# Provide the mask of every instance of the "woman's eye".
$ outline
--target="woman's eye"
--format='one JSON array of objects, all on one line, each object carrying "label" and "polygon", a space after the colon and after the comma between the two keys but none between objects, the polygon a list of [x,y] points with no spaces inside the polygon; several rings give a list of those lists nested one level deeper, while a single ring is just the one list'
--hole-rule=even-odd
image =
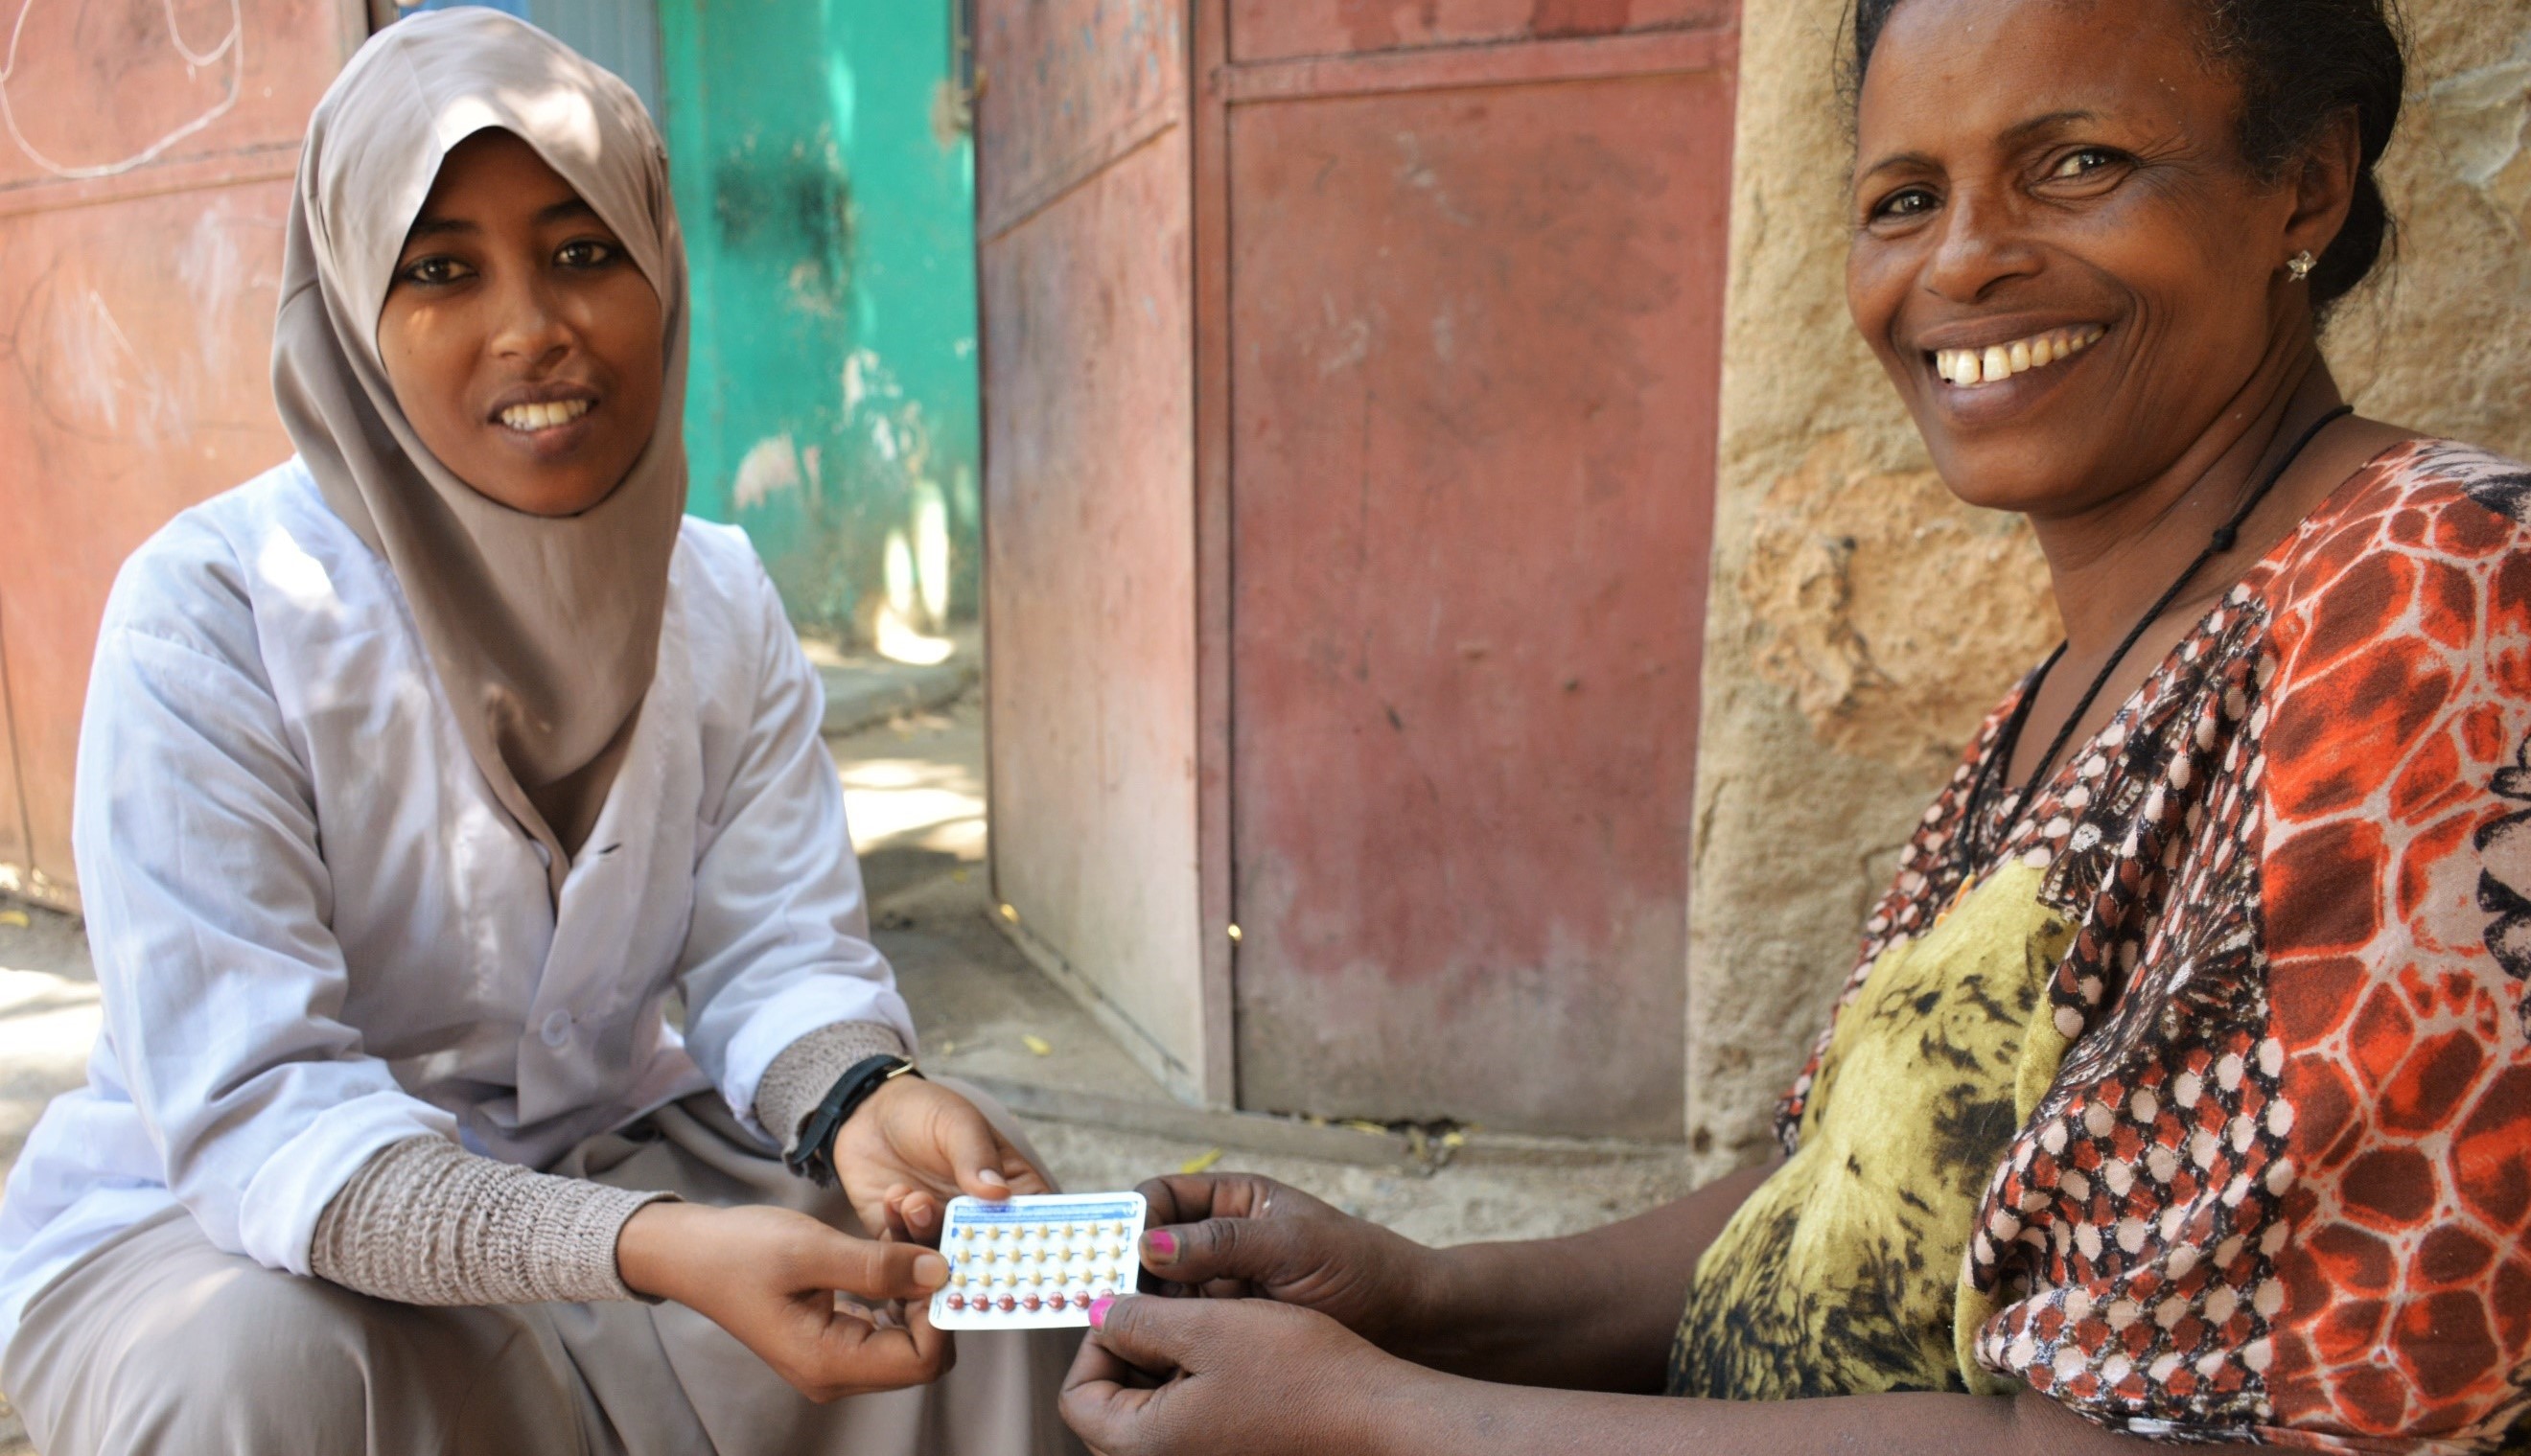
[{"label": "woman's eye", "polygon": [[2119,158],[2116,153],[2098,147],[2083,147],[2070,152],[2061,158],[2049,175],[2053,179],[2072,179],[2082,177],[2115,164]]},{"label": "woman's eye", "polygon": [[1931,192],[1922,188],[1906,188],[1881,200],[1872,210],[1872,220],[1903,219],[1921,215],[1932,210],[1937,204],[1937,200]]},{"label": "woman's eye", "polygon": [[611,245],[591,240],[578,240],[564,245],[557,252],[556,259],[562,266],[576,268],[589,268],[600,266],[612,260],[617,254]]},{"label": "woman's eye", "polygon": [[463,264],[452,258],[444,256],[429,256],[418,260],[404,267],[401,276],[412,282],[427,286],[440,286],[460,281],[468,271]]}]

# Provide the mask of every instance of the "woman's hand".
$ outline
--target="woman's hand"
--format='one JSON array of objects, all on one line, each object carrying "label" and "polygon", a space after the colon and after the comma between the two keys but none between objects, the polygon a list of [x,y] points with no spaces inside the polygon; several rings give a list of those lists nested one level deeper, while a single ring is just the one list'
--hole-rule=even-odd
[{"label": "woman's hand", "polygon": [[[622,1227],[616,1248],[619,1274],[636,1293],[670,1299],[699,1311],[737,1338],[804,1395],[822,1403],[846,1396],[927,1383],[946,1372],[955,1359],[950,1339],[928,1322],[925,1301],[948,1276],[941,1256],[910,1245],[856,1239],[802,1213],[769,1206],[717,1207],[668,1201],[645,1205]],[[909,1301],[903,1322],[836,1305],[836,1290],[883,1305]]]},{"label": "woman's hand", "polygon": [[1139,1190],[1150,1204],[1149,1230],[1142,1239],[1142,1260],[1166,1294],[1223,1299],[1260,1297],[1316,1311],[1386,1349],[1415,1339],[1431,1316],[1425,1302],[1441,1283],[1439,1255],[1378,1225],[1346,1215],[1305,1193],[1258,1175],[1166,1176],[1144,1183]]},{"label": "woman's hand", "polygon": [[1281,1453],[1373,1452],[1382,1449],[1378,1435],[1399,1418],[1383,1408],[1419,1400],[1417,1392],[1442,1377],[1387,1356],[1326,1316],[1295,1307],[1255,1300],[1178,1301],[1145,1296],[1105,1302],[1092,1311],[1094,1325],[1067,1377],[1058,1408],[1065,1422],[1102,1456],[1277,1456]]},{"label": "woman's hand", "polygon": [[1051,1191],[1047,1179],[999,1135],[974,1104],[951,1091],[914,1076],[893,1078],[866,1099],[835,1134],[828,1157],[864,1227],[936,1244],[946,1200],[962,1193],[992,1201]]},{"label": "woman's hand", "polygon": [[[1974,1451],[1990,1456],[2118,1456],[2151,1447],[2134,1436],[2098,1427],[2048,1396],[2025,1388],[2010,1400],[1924,1391],[1787,1401],[1724,1401],[1556,1390],[1454,1378],[1394,1359],[1314,1313],[1263,1301],[1184,1301],[1138,1297],[1093,1307],[1095,1327],[1077,1355],[1058,1404],[1064,1421],[1102,1456],[1385,1456],[1691,1452],[1715,1456],[1873,1449],[1894,1456]],[[2252,1452],[2260,1447],[2226,1444],[2222,1451]]]},{"label": "woman's hand", "polygon": [[1697,1260],[1769,1167],[1728,1174],[1673,1204],[1615,1225],[1568,1238],[1429,1249],[1267,1179],[1244,1175],[1165,1177],[1142,1185],[1152,1207],[1143,1262],[1167,1293],[1265,1297],[1323,1312],[1391,1355],[1449,1374],[1534,1386],[1654,1391],[1662,1388],[1666,1354]]}]

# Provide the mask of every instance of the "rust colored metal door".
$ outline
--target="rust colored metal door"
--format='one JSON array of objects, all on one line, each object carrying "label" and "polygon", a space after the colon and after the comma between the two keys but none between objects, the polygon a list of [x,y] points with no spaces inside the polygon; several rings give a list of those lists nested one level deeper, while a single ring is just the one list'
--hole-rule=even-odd
[{"label": "rust colored metal door", "polygon": [[980,306],[984,398],[984,534],[992,868],[1007,927],[1036,962],[1082,1000],[1162,1084],[1189,1100],[1227,1102],[1231,1094],[1225,996],[1199,984],[1195,558],[1188,94],[1183,0],[983,0],[978,18]]},{"label": "rust colored metal door", "polygon": [[1736,11],[1721,0],[980,0],[986,552],[994,875],[1017,938],[1185,1097],[1257,1109],[1674,1139],[1682,1133],[1687,848],[1717,401]]},{"label": "rust colored metal door", "polygon": [[75,901],[69,840],[73,763],[88,664],[105,596],[123,557],[179,510],[286,458],[290,449],[270,404],[267,363],[290,184],[308,112],[367,28],[363,7],[326,0],[0,0],[0,28],[16,36],[0,97],[0,725],[12,742],[0,760],[0,887],[53,901]]},{"label": "rust colored metal door", "polygon": [[1717,401],[1732,111],[1733,14],[1694,0],[1463,0],[1411,7],[1305,0],[1234,0],[1216,45],[1209,145],[1225,267],[1205,304],[1225,332],[1231,845],[1240,1104],[1383,1119],[1456,1118],[1549,1133],[1682,1136],[1687,856]]}]

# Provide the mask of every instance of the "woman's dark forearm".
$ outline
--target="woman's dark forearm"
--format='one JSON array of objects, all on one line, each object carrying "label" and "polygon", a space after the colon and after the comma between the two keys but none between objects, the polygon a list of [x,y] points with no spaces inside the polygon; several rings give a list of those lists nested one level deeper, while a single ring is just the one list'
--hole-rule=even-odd
[{"label": "woman's dark forearm", "polygon": [[[1859,1451],[1875,1456],[1952,1456],[1968,1450],[1983,1456],[2141,1456],[2156,1443],[2101,1428],[2034,1390],[1997,1398],[1942,1393],[1884,1394],[1785,1401],[1741,1402],[1518,1388],[1428,1373],[1367,1398],[1355,1428],[1368,1438],[1354,1448],[1371,1456],[1785,1456],[1789,1453]],[[2191,1451],[2254,1451],[2259,1447],[2229,1444],[2191,1447]]]},{"label": "woman's dark forearm", "polygon": [[1772,1170],[1770,1164],[1725,1175],[1669,1204],[1629,1220],[1562,1239],[1471,1245],[1437,1252],[1428,1302],[1408,1328],[1384,1343],[1403,1358],[1457,1375],[1515,1384],[1607,1391],[1654,1392],[1662,1386],[1666,1356],[1696,1262],[1745,1198]]}]

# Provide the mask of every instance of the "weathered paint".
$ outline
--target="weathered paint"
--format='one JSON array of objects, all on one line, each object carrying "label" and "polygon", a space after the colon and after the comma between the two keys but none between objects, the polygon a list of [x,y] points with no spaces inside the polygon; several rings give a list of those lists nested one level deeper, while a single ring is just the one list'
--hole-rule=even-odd
[{"label": "weathered paint", "polygon": [[32,825],[26,799],[24,766],[17,748],[16,711],[10,684],[7,656],[7,593],[0,590],[0,873],[14,881],[23,880],[32,872]]},{"label": "weathered paint", "polygon": [[71,897],[70,802],[79,716],[103,599],[125,555],[177,511],[286,458],[290,448],[269,404],[268,356],[290,182],[307,114],[366,28],[362,7],[323,0],[195,0],[168,8],[154,0],[0,0],[0,28],[23,27],[5,91],[10,131],[0,131],[0,638],[14,749],[0,763],[0,885]]},{"label": "weathered paint", "polygon": [[1455,1117],[1542,1131],[1681,1137],[1688,827],[1710,520],[1730,114],[1730,77],[1719,69],[1253,104],[1231,114],[1233,412],[1232,787],[1240,1087],[1243,1105],[1373,1118]]},{"label": "weathered paint", "polygon": [[1366,53],[1430,46],[1597,36],[1725,24],[1732,18],[1731,0],[1231,0],[1231,49],[1239,62]]},{"label": "weathered paint", "polygon": [[[669,149],[697,298],[687,426],[696,513],[744,525],[765,557],[795,621],[841,636],[868,639],[890,608],[935,630],[938,615],[972,615],[976,600],[978,504],[972,142],[956,121],[949,6],[878,0],[776,0],[742,6],[664,0],[659,9]],[[948,580],[913,582],[893,604],[882,589],[890,551]]]},{"label": "weathered paint", "polygon": [[1195,785],[1196,728],[1190,271],[1183,44],[1173,9],[1154,0],[1045,0],[983,6],[979,29],[984,244],[988,674],[993,879],[1024,945],[1094,1009],[1148,1069],[1189,1099],[1228,1100],[1228,1067],[1209,1049],[1207,1009],[1189,979],[1199,958]]},{"label": "weathered paint", "polygon": [[[1379,6],[986,0],[983,123],[994,867],[1025,942],[1071,986],[1164,1054],[1181,1092],[1252,1107],[1677,1138],[1681,1128],[1687,827],[1708,528],[1729,145],[1731,32],[1705,4],[1602,5],[1591,21],[1480,3],[1389,7],[1423,28],[1357,46],[1346,27]],[[1505,1077],[1503,1068],[1546,1061],[1555,1077]]]},{"label": "weathered paint", "polygon": [[978,0],[979,133],[989,152],[981,168],[981,217],[987,238],[1007,233],[1067,189],[1094,181],[1115,160],[1187,117],[1184,0]]}]

